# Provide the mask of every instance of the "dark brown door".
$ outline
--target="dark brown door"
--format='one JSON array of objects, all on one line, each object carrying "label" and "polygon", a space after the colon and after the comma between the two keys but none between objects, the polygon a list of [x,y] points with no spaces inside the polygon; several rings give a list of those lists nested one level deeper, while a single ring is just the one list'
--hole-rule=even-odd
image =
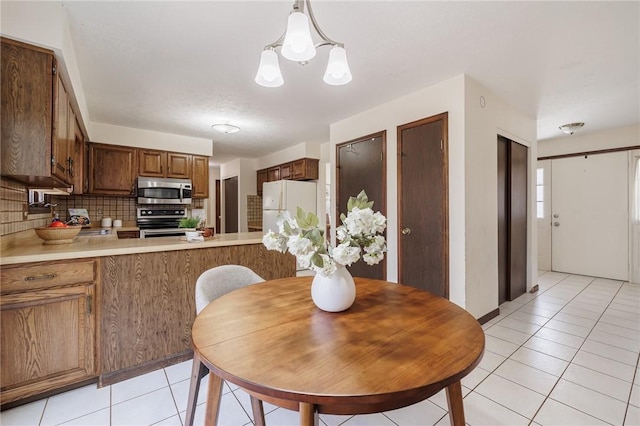
[{"label": "dark brown door", "polygon": [[238,232],[238,177],[233,177],[224,180],[224,189],[225,195],[224,199],[225,205],[225,233],[234,233]]},{"label": "dark brown door", "polygon": [[[360,191],[365,190],[369,200],[374,202],[373,209],[380,212],[386,216],[386,193],[385,189],[386,175],[385,159],[386,147],[386,132],[381,132],[363,138],[337,145],[336,150],[336,170],[337,202],[336,225],[340,224],[340,213],[347,213],[346,208],[349,197],[358,195]],[[386,279],[386,259],[376,265],[369,266],[361,259],[348,268],[353,276],[380,279]]]},{"label": "dark brown door", "polygon": [[502,136],[498,136],[498,273],[499,303],[514,299],[526,292],[527,241],[527,148]]},{"label": "dark brown door", "polygon": [[398,278],[400,283],[413,286],[447,298],[449,294],[448,270],[449,266],[448,231],[448,213],[447,112],[398,127],[398,161],[399,227],[398,231],[399,265]]},{"label": "dark brown door", "polygon": [[221,191],[220,179],[215,179],[215,215],[216,213],[215,226],[216,232],[221,232],[221,198],[220,189]]}]

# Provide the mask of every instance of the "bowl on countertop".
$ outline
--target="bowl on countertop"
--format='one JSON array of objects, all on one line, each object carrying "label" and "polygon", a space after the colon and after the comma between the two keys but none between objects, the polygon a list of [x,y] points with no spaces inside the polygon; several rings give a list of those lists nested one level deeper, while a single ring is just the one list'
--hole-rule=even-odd
[{"label": "bowl on countertop", "polygon": [[39,238],[43,240],[43,245],[51,245],[72,243],[74,238],[76,237],[82,228],[82,225],[61,227],[39,227],[34,229]]}]

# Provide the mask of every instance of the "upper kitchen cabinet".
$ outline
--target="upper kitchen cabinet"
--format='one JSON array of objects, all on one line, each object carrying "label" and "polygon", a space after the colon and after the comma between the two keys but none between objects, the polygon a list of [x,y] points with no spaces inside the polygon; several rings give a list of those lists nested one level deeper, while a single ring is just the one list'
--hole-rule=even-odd
[{"label": "upper kitchen cabinet", "polygon": [[154,150],[138,149],[139,175],[149,177],[166,177],[167,171],[167,152]]},{"label": "upper kitchen cabinet", "polygon": [[298,180],[317,180],[319,175],[319,160],[317,159],[304,158],[291,162],[291,179]]},{"label": "upper kitchen cabinet", "polygon": [[262,191],[263,183],[268,182],[285,179],[292,180],[317,180],[319,175],[319,159],[303,158],[291,162],[285,163],[265,169],[258,170],[256,173],[257,185],[257,194],[262,196]]},{"label": "upper kitchen cabinet", "polygon": [[209,198],[209,158],[205,156],[192,155],[193,164],[192,187],[193,185],[192,196],[194,198]]},{"label": "upper kitchen cabinet", "polygon": [[57,75],[54,87],[54,109],[52,152],[52,174],[62,181],[69,183],[70,167],[71,158],[70,154],[69,121],[69,98],[68,93],[59,75]]},{"label": "upper kitchen cabinet", "polygon": [[166,177],[173,178],[191,178],[192,156],[188,154],[177,153],[171,152],[167,152],[167,160],[168,168]]},{"label": "upper kitchen cabinet", "polygon": [[134,195],[134,190],[135,180],[138,171],[137,162],[136,149],[129,147],[105,144],[89,143],[89,191],[91,194],[110,195],[122,195],[129,196]]},{"label": "upper kitchen cabinet", "polygon": [[268,181],[268,173],[267,169],[257,170],[257,193],[258,195],[262,195],[263,189],[263,184]]},{"label": "upper kitchen cabinet", "polygon": [[[82,172],[81,168],[73,168],[77,161],[76,154],[76,130],[75,126],[76,114],[71,103],[72,95],[70,87],[65,87],[62,76],[52,51],[5,38],[1,38],[1,174],[31,186],[70,186],[76,181],[75,177]],[[85,140],[84,134],[80,139]],[[77,189],[82,190],[82,185]]]}]

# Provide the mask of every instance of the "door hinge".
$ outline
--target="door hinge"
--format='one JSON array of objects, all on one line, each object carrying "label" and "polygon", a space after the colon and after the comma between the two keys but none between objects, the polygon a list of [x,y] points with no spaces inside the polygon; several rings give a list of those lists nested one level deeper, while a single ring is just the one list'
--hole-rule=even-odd
[{"label": "door hinge", "polygon": [[55,159],[55,158],[53,155],[51,158],[51,165],[54,166],[56,164]]},{"label": "door hinge", "polygon": [[440,149],[443,150],[443,139],[441,139]]},{"label": "door hinge", "polygon": [[380,155],[380,161],[383,162],[383,152],[381,152]]},{"label": "door hinge", "polygon": [[87,315],[92,315],[92,296],[90,295],[88,295],[86,299],[86,309]]},{"label": "door hinge", "polygon": [[52,68],[52,75],[57,75],[57,67],[54,65]]}]

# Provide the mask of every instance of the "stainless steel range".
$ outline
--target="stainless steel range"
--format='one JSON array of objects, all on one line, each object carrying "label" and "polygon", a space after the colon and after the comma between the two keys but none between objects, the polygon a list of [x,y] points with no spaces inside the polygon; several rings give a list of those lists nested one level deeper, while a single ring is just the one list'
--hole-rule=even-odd
[{"label": "stainless steel range", "polygon": [[186,208],[137,208],[137,225],[140,230],[140,238],[148,238],[172,236],[181,236],[185,234],[186,228],[178,228],[180,219],[187,216]]}]

